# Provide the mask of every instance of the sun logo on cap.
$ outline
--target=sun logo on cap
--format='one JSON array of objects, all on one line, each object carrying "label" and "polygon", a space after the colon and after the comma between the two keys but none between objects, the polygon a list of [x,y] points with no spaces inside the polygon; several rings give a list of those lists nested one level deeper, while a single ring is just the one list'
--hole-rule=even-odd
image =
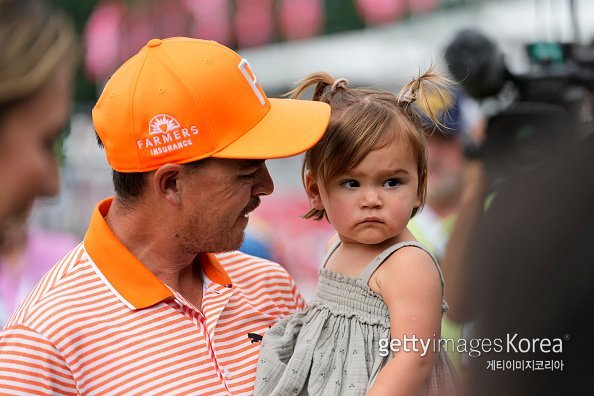
[{"label": "sun logo on cap", "polygon": [[180,128],[179,122],[173,117],[169,115],[165,114],[159,114],[152,118],[149,124],[149,134],[152,135],[159,134],[163,134]]}]

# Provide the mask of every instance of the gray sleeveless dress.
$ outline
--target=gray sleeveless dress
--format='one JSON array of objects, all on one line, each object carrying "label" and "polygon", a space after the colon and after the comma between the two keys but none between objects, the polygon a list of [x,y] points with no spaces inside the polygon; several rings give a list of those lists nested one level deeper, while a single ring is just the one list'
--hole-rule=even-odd
[{"label": "gray sleeveless dress", "polygon": [[[387,249],[375,258],[364,270],[359,278],[336,273],[325,268],[327,260],[340,244],[339,239],[327,253],[319,272],[319,281],[316,297],[307,310],[282,319],[265,334],[260,352],[256,378],[255,395],[270,396],[303,395],[364,395],[370,388],[382,367],[393,357],[391,351],[385,356],[380,355],[380,339],[390,340],[389,312],[382,298],[368,287],[369,278],[391,254],[405,246],[413,246],[424,250],[432,257],[440,276],[443,291],[443,276],[436,260],[422,245],[414,241],[399,243]],[[455,394],[456,382],[455,369],[443,349],[435,354],[435,366],[422,394],[433,396]],[[442,298],[442,312],[447,311],[447,304]]]}]

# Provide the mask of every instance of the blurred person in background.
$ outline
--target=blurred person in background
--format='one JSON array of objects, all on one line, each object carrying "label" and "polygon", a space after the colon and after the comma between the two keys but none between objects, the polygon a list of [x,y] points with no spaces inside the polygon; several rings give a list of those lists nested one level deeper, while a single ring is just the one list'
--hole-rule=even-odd
[{"label": "blurred person in background", "polygon": [[[592,369],[594,322],[594,295],[592,287],[594,276],[594,185],[591,178],[594,165],[594,130],[592,126],[592,63],[569,68],[541,69],[522,78],[532,81],[531,89],[519,90],[511,102],[488,118],[485,140],[475,160],[468,161],[465,167],[461,206],[444,255],[444,267],[450,274],[449,282],[457,286],[449,295],[452,305],[451,316],[461,321],[472,321],[472,328],[464,339],[478,346],[469,362],[468,395],[573,395],[590,394],[594,388]],[[468,64],[473,60],[465,59],[460,75],[467,81],[475,81],[464,88],[480,97],[487,98],[498,93],[500,88],[483,85],[485,69],[479,68],[479,77],[468,76]],[[456,43],[463,48],[472,41],[486,48],[484,36],[471,31],[473,40]],[[565,85],[549,85],[550,81],[561,75]],[[586,78],[574,78],[575,69]],[[500,81],[513,82],[509,74]],[[497,65],[493,59],[482,65]]]},{"label": "blurred person in background", "polygon": [[26,220],[36,196],[55,196],[59,190],[58,158],[56,149],[70,114],[71,88],[75,62],[76,48],[75,32],[68,18],[62,13],[49,7],[44,0],[0,0],[0,39],[3,49],[0,53],[0,186],[0,299],[0,327],[6,321],[20,300],[34,285],[45,271],[62,255],[74,246],[74,240],[67,236],[46,234],[36,230],[27,236]]},{"label": "blurred person in background", "polygon": [[[484,215],[477,215],[484,190],[484,173],[478,165],[472,176],[474,187],[468,189],[468,198],[474,196],[476,204],[464,209],[464,222],[454,227],[466,226],[464,238],[452,237],[452,242],[464,243],[462,267],[465,271],[462,314],[475,319],[476,323],[472,338],[493,340],[502,338],[504,348],[470,359],[470,395],[575,395],[590,394],[594,388],[592,367],[594,323],[594,193],[592,174],[594,167],[594,134],[590,134],[559,149],[560,154],[555,156],[531,177],[519,178],[498,191]],[[516,370],[489,369],[489,362],[511,362]]]},{"label": "blurred person in background", "polygon": [[[426,246],[439,260],[443,259],[449,237],[461,204],[464,184],[464,173],[466,161],[464,151],[468,144],[478,144],[482,137],[484,125],[478,104],[459,90],[455,92],[455,102],[450,108],[444,110],[445,114],[442,118],[443,127],[433,128],[427,131],[428,153],[427,199],[424,208],[409,222],[410,230],[420,242]],[[449,309],[445,314],[442,321],[442,336],[447,339],[460,339],[462,331],[462,325],[456,320],[451,320]],[[451,309],[455,312],[457,307],[449,299],[448,294],[457,286],[448,282],[450,268],[442,264],[447,286],[446,291],[446,299]],[[458,370],[461,365],[461,355],[453,349],[447,351]]]},{"label": "blurred person in background", "polygon": [[465,161],[464,154],[465,147],[479,135],[483,125],[477,103],[460,92],[456,92],[455,103],[449,109],[444,109],[446,114],[442,118],[443,127],[433,128],[427,132],[428,148],[428,164],[427,203],[417,216],[411,220],[411,231],[439,258],[443,257],[453,222],[460,206],[463,183],[463,173]]},{"label": "blurred person in background", "polygon": [[10,216],[26,211],[36,196],[52,196],[57,194],[59,188],[57,159],[54,149],[68,120],[70,112],[71,86],[74,62],[75,34],[70,23],[63,14],[48,7],[44,0],[0,0],[0,38],[3,42],[0,57],[0,181],[2,185],[0,196],[0,225]]}]

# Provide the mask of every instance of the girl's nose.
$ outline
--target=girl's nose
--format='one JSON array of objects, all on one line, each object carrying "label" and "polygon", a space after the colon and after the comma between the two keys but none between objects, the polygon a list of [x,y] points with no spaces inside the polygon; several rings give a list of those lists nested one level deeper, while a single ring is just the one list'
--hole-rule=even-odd
[{"label": "girl's nose", "polygon": [[362,208],[377,208],[382,206],[381,198],[378,192],[374,188],[364,189],[361,204]]}]

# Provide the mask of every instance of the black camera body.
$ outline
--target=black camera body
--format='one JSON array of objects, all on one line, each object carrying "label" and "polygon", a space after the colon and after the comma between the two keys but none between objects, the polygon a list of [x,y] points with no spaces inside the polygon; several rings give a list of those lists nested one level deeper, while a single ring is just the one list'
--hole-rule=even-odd
[{"label": "black camera body", "polygon": [[468,94],[478,100],[495,99],[497,110],[488,117],[485,142],[474,153],[484,161],[490,180],[508,179],[529,174],[543,165],[559,152],[559,148],[580,134],[594,131],[593,116],[594,68],[594,52],[578,48],[571,44],[545,43],[535,43],[525,46],[532,64],[530,73],[520,75],[511,73],[505,65],[503,56],[493,42],[476,30],[460,31],[447,48],[445,54],[450,72]]}]

